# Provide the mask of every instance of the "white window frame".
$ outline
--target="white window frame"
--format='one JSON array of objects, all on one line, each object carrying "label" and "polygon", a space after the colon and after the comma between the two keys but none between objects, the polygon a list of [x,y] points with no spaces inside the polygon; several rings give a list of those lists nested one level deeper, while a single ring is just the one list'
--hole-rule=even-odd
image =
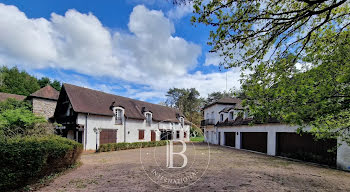
[{"label": "white window frame", "polygon": [[181,126],[184,127],[184,117],[181,117],[179,118]]},{"label": "white window frame", "polygon": [[220,121],[223,122],[224,120],[224,114],[222,112],[220,115]]},{"label": "white window frame", "polygon": [[[144,114],[146,118],[146,126],[151,126],[153,117],[152,118],[152,113],[150,112],[145,112],[145,114]],[[150,118],[149,120],[148,116],[149,114]]]},{"label": "white window frame", "polygon": [[114,113],[115,115],[114,120],[116,125],[122,125],[124,122],[124,109],[120,107],[115,107],[114,109]]}]

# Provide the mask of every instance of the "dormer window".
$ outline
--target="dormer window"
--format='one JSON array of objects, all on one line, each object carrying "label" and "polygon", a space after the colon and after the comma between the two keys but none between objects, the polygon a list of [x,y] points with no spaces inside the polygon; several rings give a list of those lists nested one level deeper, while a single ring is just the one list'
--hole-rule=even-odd
[{"label": "dormer window", "polygon": [[232,111],[230,112],[229,113],[230,120],[234,120],[234,112]]},{"label": "dormer window", "polygon": [[180,123],[183,128],[184,126],[184,118],[182,117],[178,118],[180,119]]},{"label": "dormer window", "polygon": [[222,114],[220,114],[220,121],[223,122],[224,120],[224,115]]},{"label": "dormer window", "polygon": [[123,110],[122,109],[118,109],[118,107],[115,111],[115,124],[120,124],[118,125],[123,124],[123,115],[124,117]]},{"label": "dormer window", "polygon": [[152,114],[148,112],[145,114],[146,118],[146,124],[147,126],[151,126],[152,120]]}]

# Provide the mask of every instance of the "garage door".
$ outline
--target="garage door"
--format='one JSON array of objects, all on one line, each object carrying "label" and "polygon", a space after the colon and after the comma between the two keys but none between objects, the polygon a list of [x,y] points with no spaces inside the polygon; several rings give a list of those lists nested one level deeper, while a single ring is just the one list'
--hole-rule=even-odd
[{"label": "garage door", "polygon": [[267,153],[267,133],[265,132],[242,132],[242,148],[245,149],[259,152],[266,153]]},{"label": "garage door", "polygon": [[100,133],[100,144],[115,143],[117,142],[117,130],[107,129],[102,129],[102,131]]},{"label": "garage door", "polygon": [[235,138],[236,132],[226,132],[224,133],[225,139],[225,145],[228,146],[235,147]]},{"label": "garage door", "polygon": [[336,147],[337,143],[336,139],[320,140],[314,141],[312,134],[306,134],[300,135],[296,133],[286,133],[280,132],[282,133],[277,133],[277,155],[296,159],[324,164],[332,166],[336,166],[336,150],[333,152],[328,152],[328,150]]}]

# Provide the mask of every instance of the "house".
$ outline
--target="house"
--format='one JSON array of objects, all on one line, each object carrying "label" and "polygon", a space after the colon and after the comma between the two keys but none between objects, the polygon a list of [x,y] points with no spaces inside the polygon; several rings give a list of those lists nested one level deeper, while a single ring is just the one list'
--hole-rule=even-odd
[{"label": "house", "polygon": [[63,84],[57,103],[57,106],[54,115],[56,122],[62,125],[58,131],[63,136],[77,141],[83,144],[85,150],[95,150],[99,145],[107,143],[154,141],[171,139],[178,140],[189,141],[190,128],[189,124],[181,112],[175,109],[164,106],[136,100],[103,92],[68,84]]},{"label": "house", "polygon": [[46,86],[33,93],[29,96],[28,97],[21,95],[12,94],[6,93],[1,93],[0,91],[0,102],[6,100],[10,98],[15,99],[19,101],[23,101],[26,100],[31,102],[33,110],[33,113],[44,117],[49,120],[52,116],[53,117],[56,106],[57,101],[59,94],[59,92],[55,89],[49,85]]},{"label": "house", "polygon": [[[248,115],[248,111],[241,105],[242,101],[237,98],[224,98],[203,107],[204,120],[200,123],[204,129],[205,141],[214,144],[264,153],[273,156],[280,156],[330,165],[341,169],[350,171],[350,148],[346,143],[335,140],[337,139],[319,140],[315,140],[311,134],[305,133],[301,135],[296,133],[298,126],[292,126],[281,123],[275,119],[271,119],[266,123],[261,123],[256,121]],[[334,152],[329,152],[328,149],[334,149]],[[306,130],[311,129],[306,126]],[[341,145],[337,148],[337,144]]]},{"label": "house", "polygon": [[33,108],[33,113],[43,116],[47,119],[53,117],[55,110],[59,94],[59,92],[55,89],[49,85],[48,85],[33,93],[25,99],[31,101]]}]

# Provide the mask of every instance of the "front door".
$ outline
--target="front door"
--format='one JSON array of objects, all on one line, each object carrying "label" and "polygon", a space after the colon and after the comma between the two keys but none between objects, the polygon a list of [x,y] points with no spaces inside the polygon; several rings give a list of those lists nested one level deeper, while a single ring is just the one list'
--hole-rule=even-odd
[{"label": "front door", "polygon": [[151,141],[156,141],[156,135],[155,131],[151,130]]}]

